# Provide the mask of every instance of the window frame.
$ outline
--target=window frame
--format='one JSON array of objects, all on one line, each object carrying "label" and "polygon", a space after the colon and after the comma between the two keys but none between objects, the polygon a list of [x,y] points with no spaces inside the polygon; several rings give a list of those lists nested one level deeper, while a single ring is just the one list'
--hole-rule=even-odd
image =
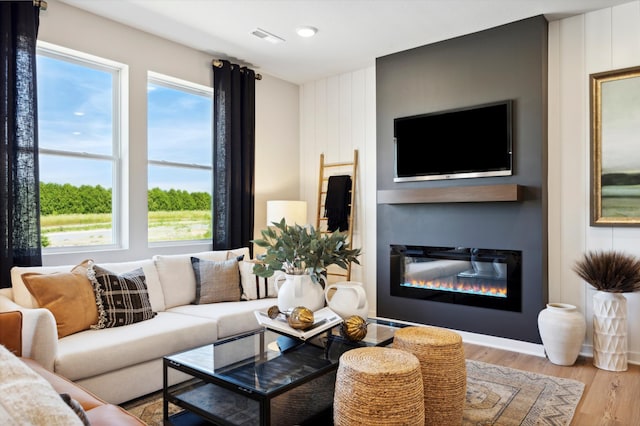
[{"label": "window frame", "polygon": [[126,231],[129,227],[128,202],[128,184],[125,174],[128,164],[128,136],[129,94],[129,65],[83,52],[39,40],[36,47],[36,55],[43,56],[110,73],[112,77],[112,92],[111,155],[83,152],[78,152],[44,148],[39,143],[38,150],[38,155],[42,154],[62,157],[101,160],[110,160],[112,167],[112,206],[111,235],[112,240],[110,244],[56,247],[42,247],[43,254],[60,254],[82,252],[95,252],[118,249],[129,249],[129,243]]},{"label": "window frame", "polygon": [[[210,99],[213,112],[213,87],[200,84],[149,70],[147,73],[147,87],[152,84],[175,90],[183,91],[194,95],[203,96],[207,95]],[[151,160],[147,152],[147,193],[151,189],[148,181],[149,171],[149,166],[172,167],[196,170],[209,170],[213,190],[213,151],[210,166],[194,163],[188,163],[165,160]],[[199,244],[210,241],[206,239],[186,240],[149,241],[149,224],[147,220],[147,244],[149,248],[171,246]],[[147,120],[147,150],[149,146],[149,129]],[[213,196],[210,208],[211,213],[213,216]],[[149,217],[148,202],[146,208],[147,218]],[[213,135],[213,120],[211,120],[212,137]],[[149,99],[147,96],[147,113],[149,105]]]}]

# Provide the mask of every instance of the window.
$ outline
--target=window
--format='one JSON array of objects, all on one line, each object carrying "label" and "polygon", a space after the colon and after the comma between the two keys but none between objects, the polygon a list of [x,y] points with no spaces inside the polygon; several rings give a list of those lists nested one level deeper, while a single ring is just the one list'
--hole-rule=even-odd
[{"label": "window", "polygon": [[120,205],[120,157],[121,141],[120,116],[125,95],[121,82],[125,80],[126,66],[78,52],[39,42],[37,54],[37,72],[41,217],[41,229],[44,247],[48,249],[95,246],[120,246],[122,240],[118,231],[121,227],[120,215],[115,213]]},{"label": "window", "polygon": [[148,85],[148,228],[148,239],[150,243],[177,241],[190,241],[212,239],[211,198],[213,181],[212,170],[212,88],[149,72]]}]

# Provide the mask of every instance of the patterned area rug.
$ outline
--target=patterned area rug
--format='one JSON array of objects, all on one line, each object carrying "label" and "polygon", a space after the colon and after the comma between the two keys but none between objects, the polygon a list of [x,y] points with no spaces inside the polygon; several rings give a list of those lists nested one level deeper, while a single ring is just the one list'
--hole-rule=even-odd
[{"label": "patterned area rug", "polygon": [[[578,381],[538,374],[467,359],[467,398],[464,415],[463,426],[487,426],[491,425],[510,426],[527,426],[538,425],[561,426],[569,425],[584,391],[584,384]],[[140,400],[122,406],[152,426],[162,426],[162,394],[158,393]],[[247,406],[239,398],[237,407],[239,412]],[[172,414],[180,410],[170,405]]]},{"label": "patterned area rug", "polygon": [[533,373],[476,361],[467,360],[467,397],[463,425],[502,425],[506,426],[517,425],[547,425],[560,426],[569,425],[584,391],[585,385],[578,381]]}]

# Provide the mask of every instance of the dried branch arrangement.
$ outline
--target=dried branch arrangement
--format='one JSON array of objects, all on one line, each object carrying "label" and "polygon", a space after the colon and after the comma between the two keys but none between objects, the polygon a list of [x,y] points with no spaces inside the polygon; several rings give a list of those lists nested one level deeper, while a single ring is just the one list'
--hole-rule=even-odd
[{"label": "dried branch arrangement", "polygon": [[591,251],[584,254],[582,259],[578,260],[575,264],[573,270],[583,279],[597,290],[602,291],[616,293],[625,293],[640,290],[640,260],[634,256],[616,251]]}]

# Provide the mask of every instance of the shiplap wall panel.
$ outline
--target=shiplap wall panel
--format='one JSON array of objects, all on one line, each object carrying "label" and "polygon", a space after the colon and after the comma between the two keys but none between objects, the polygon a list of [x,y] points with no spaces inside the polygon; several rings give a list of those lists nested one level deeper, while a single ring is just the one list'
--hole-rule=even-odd
[{"label": "shiplap wall panel", "polygon": [[640,65],[640,2],[634,2],[621,5],[612,9],[612,24],[612,65],[616,68],[623,68]]},{"label": "shiplap wall panel", "polygon": [[363,108],[365,112],[363,126],[364,136],[362,148],[360,152],[360,177],[363,199],[362,220],[359,226],[363,250],[362,260],[365,271],[362,275],[367,282],[369,307],[376,307],[376,264],[377,240],[376,236],[377,224],[377,168],[376,105],[376,81],[375,68],[371,67],[364,70],[364,103]]},{"label": "shiplap wall panel", "polygon": [[[361,266],[353,265],[351,280],[363,282],[367,295],[371,313],[375,313],[375,220],[375,152],[376,148],[375,127],[375,73],[372,67],[306,83],[301,87],[301,144],[300,173],[305,177],[301,179],[300,198],[307,201],[311,223],[315,223],[320,159],[320,155],[324,153],[326,162],[332,163],[352,160],[354,148],[358,150],[359,164],[356,186],[356,214],[354,228],[353,246],[362,247],[363,254],[360,258]],[[365,176],[373,176],[370,183],[365,181]]]},{"label": "shiplap wall panel", "polygon": [[[560,111],[559,63],[561,59],[561,53],[560,38],[558,34],[561,29],[560,24],[551,22],[549,26],[548,59],[549,72],[548,79],[548,140],[562,140],[561,134],[562,128],[559,121]],[[547,193],[549,205],[561,206],[562,202],[562,185],[560,161],[562,157],[561,144],[548,144],[548,185]],[[549,257],[548,262],[549,277],[559,276],[562,274],[561,267],[561,256],[560,245],[550,244],[548,250]],[[548,209],[548,230],[549,236],[555,235],[562,239],[561,209]],[[562,287],[552,285],[550,280],[548,290],[548,301],[562,300]]]},{"label": "shiplap wall panel", "polygon": [[[562,81],[559,85],[561,90],[562,105],[569,108],[563,111],[561,141],[572,140],[572,144],[560,143],[562,155],[561,180],[563,186],[562,209],[562,241],[561,260],[563,265],[570,264],[575,260],[573,253],[580,251],[585,243],[584,230],[589,221],[589,208],[584,204],[585,196],[588,200],[588,187],[577,183],[573,176],[588,176],[588,162],[583,161],[589,158],[589,142],[588,121],[583,106],[588,103],[588,84],[584,78],[570,78],[583,72],[585,62],[584,49],[575,47],[564,38],[561,42],[561,73]],[[584,313],[586,306],[584,286],[572,269],[562,267],[561,283],[567,283],[561,287],[561,301],[568,297],[577,296],[574,304]],[[578,16],[568,21],[562,35],[580,33],[584,27],[584,16]],[[570,99],[570,104],[565,104],[565,99]]]},{"label": "shiplap wall panel", "polygon": [[[557,86],[561,92],[557,98],[551,92],[548,100],[559,104],[550,106],[550,111],[558,111],[558,117],[549,120],[549,157],[560,156],[549,160],[549,178],[560,176],[560,196],[550,198],[549,211],[561,210],[560,235],[549,234],[550,255],[560,256],[560,263],[556,262],[550,272],[550,294],[563,297],[561,301],[574,304],[582,308],[588,323],[585,352],[590,353],[592,341],[592,299],[594,291],[589,285],[580,280],[572,270],[575,261],[586,251],[613,249],[622,250],[640,256],[640,229],[632,227],[591,227],[589,220],[590,198],[590,132],[589,75],[593,73],[640,65],[640,2],[636,1],[551,23],[554,30],[550,32],[550,45],[559,46],[558,60],[549,62],[550,89]],[[628,306],[628,337],[629,361],[640,364],[640,294],[627,294]],[[550,222],[558,216],[550,214]]]},{"label": "shiplap wall panel", "polygon": [[[607,69],[611,66],[611,48],[612,44],[611,35],[611,18],[612,12],[610,8],[601,10],[583,15],[584,23],[581,32],[584,33],[584,40],[580,40],[580,34],[576,33],[574,37],[568,38],[568,40],[577,40],[573,43],[581,43],[573,48],[578,49],[585,53],[585,64],[586,70],[583,70],[588,74],[603,71]],[[598,46],[597,48],[587,49],[587,45],[593,47]],[[589,31],[585,31],[588,27]]]},{"label": "shiplap wall panel", "polygon": [[300,143],[300,179],[299,198],[302,200],[307,200],[308,204],[307,218],[309,223],[313,223],[313,219],[315,216],[314,204],[309,203],[313,198],[313,194],[315,191],[312,187],[312,183],[317,181],[317,176],[315,176],[308,171],[311,161],[314,157],[316,132],[315,127],[317,119],[315,112],[317,108],[316,97],[316,85],[305,85],[300,88],[300,104],[301,108],[300,117],[300,142],[304,141],[307,143]]}]

